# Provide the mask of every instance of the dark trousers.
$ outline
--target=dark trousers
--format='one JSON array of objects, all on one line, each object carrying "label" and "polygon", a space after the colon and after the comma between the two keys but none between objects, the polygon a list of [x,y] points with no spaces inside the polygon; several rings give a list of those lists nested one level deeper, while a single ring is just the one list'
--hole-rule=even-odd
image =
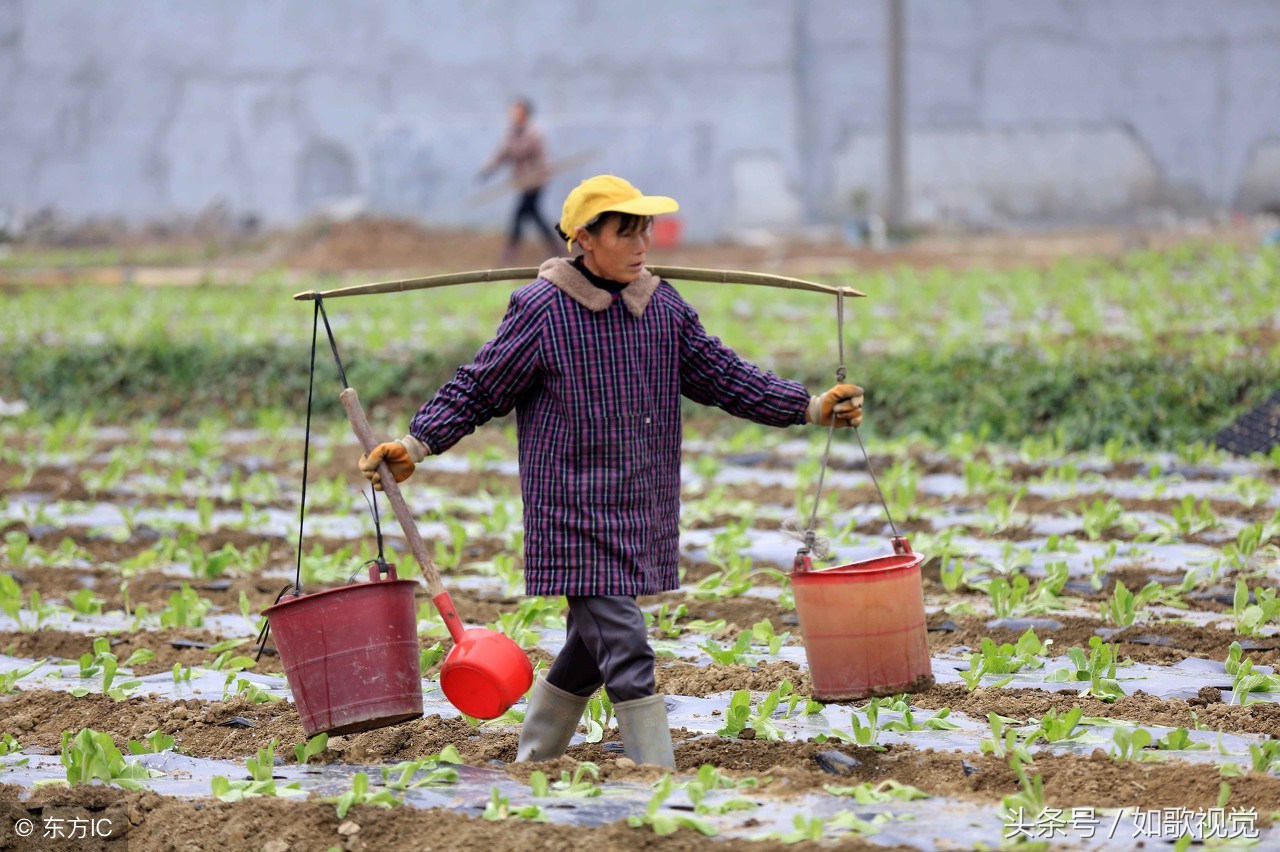
[{"label": "dark trousers", "polygon": [[590,696],[603,684],[613,702],[622,702],[647,697],[655,693],[654,652],[649,643],[643,615],[635,598],[624,596],[569,596],[566,644],[545,676],[550,684],[577,696]]},{"label": "dark trousers", "polygon": [[542,217],[538,207],[542,186],[524,191],[520,196],[514,213],[509,236],[509,245],[517,245],[521,238],[525,218],[531,219],[536,227],[540,231],[547,242],[558,244],[558,239],[549,225]]}]

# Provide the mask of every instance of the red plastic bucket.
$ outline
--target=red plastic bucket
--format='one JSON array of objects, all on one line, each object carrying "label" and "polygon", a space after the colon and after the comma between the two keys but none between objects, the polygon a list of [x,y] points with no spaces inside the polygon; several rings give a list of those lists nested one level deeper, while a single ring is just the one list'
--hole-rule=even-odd
[{"label": "red plastic bucket", "polygon": [[810,667],[815,699],[826,701],[851,700],[925,690],[933,685],[920,573],[923,556],[912,552],[903,538],[896,554],[818,571],[807,570],[809,557],[800,557],[791,576],[797,613]]},{"label": "red plastic bucket", "polygon": [[370,567],[370,582],[284,599],[265,611],[306,736],[310,737],[322,732],[338,735],[370,730],[420,717],[424,711],[414,596],[418,583],[398,579],[393,564],[386,579],[381,579],[377,566]]}]

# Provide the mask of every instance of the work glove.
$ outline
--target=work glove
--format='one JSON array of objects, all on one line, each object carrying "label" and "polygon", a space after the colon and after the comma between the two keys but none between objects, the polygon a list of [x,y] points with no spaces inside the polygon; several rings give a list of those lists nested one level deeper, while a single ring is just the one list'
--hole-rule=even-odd
[{"label": "work glove", "polygon": [[427,446],[411,435],[407,435],[403,438],[395,441],[378,444],[369,454],[360,456],[359,467],[365,477],[373,484],[377,491],[383,491],[379,469],[379,464],[385,460],[397,483],[402,482],[411,476],[417,466],[430,452]]},{"label": "work glove", "polygon": [[860,425],[862,420],[863,388],[850,384],[838,384],[823,394],[811,396],[807,416],[808,422],[830,427],[834,416],[837,429]]}]

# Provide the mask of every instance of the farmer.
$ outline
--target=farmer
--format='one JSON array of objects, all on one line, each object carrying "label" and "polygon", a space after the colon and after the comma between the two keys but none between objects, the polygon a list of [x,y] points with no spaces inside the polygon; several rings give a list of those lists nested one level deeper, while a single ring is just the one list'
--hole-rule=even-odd
[{"label": "farmer", "polygon": [[504,248],[501,261],[504,265],[513,262],[517,255],[525,218],[530,219],[542,235],[551,253],[557,256],[561,254],[559,242],[538,208],[540,195],[549,176],[545,143],[541,132],[530,123],[533,107],[529,99],[519,98],[512,103],[510,109],[510,125],[498,149],[478,175],[479,180],[487,179],[502,163],[511,163],[514,182],[521,192],[514,212],[507,242]]},{"label": "farmer", "polygon": [[750,365],[703,328],[695,311],[672,286],[644,268],[653,217],[679,209],[673,198],[645,195],[622,178],[604,174],[582,182],[565,200],[559,230],[580,256],[546,260],[536,281],[515,291],[495,337],[418,411],[405,438],[376,446],[359,464],[366,477],[379,486],[378,464],[385,460],[397,481],[404,481],[427,455],[442,453],[490,418],[515,410],[524,513],[526,593],[568,596],[567,642],[544,677],[532,689],[518,748],[518,761],[549,761],[563,755],[591,695],[604,684],[612,700],[626,755],[637,762],[673,768],[673,750],[664,697],[655,691],[655,656],[636,597],[677,589],[681,440],[681,396],[772,427],[808,423],[854,427],[861,422],[862,388],[844,383],[812,398],[803,386]]}]

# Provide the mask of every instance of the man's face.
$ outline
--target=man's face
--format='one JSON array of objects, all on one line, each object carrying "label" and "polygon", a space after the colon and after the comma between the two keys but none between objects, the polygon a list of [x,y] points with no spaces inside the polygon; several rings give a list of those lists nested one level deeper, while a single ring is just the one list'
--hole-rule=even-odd
[{"label": "man's face", "polygon": [[523,127],[526,123],[528,119],[528,112],[525,106],[519,103],[514,103],[510,109],[510,116],[512,123],[518,126]]}]

